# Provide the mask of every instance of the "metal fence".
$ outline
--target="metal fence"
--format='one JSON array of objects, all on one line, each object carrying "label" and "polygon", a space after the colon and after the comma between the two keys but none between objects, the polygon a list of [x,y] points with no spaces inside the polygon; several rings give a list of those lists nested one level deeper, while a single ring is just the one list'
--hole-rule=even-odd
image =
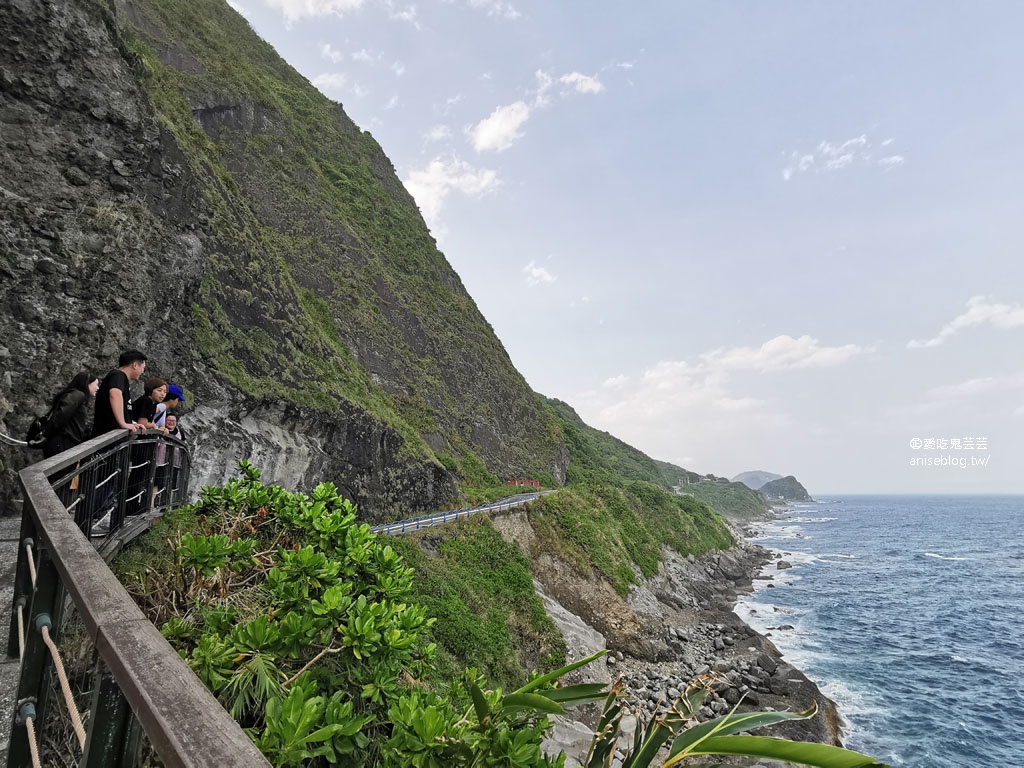
[{"label": "metal fence", "polygon": [[549,490],[533,493],[522,494],[495,502],[474,507],[453,510],[372,526],[371,531],[379,535],[400,535],[454,522],[481,513],[491,513],[503,511],[524,505],[540,497],[555,492]]},{"label": "metal fence", "polygon": [[7,761],[8,768],[42,764],[47,748],[62,764],[100,768],[126,768],[139,764],[143,730],[150,748],[164,766],[270,766],[252,742],[144,615],[105,563],[126,543],[144,531],[155,517],[186,500],[191,455],[181,442],[157,433],[133,435],[117,430],[24,469],[20,474],[24,498],[8,656],[21,656],[21,669]]}]

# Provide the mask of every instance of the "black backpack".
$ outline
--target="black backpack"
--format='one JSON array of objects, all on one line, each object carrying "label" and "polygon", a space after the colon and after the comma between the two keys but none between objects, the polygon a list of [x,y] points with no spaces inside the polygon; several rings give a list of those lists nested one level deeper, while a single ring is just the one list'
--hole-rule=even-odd
[{"label": "black backpack", "polygon": [[47,439],[47,430],[49,423],[49,414],[36,417],[31,423],[26,434],[25,440],[29,448],[36,449],[42,449]]},{"label": "black backpack", "polygon": [[30,424],[26,434],[25,441],[30,449],[42,449],[50,436],[50,422],[57,406],[56,402],[45,415],[37,416]]}]

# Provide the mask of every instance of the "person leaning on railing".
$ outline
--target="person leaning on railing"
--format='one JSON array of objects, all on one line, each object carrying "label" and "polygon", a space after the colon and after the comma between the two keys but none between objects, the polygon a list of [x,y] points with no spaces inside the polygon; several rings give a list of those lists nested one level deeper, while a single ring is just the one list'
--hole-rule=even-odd
[{"label": "person leaning on railing", "polygon": [[118,367],[107,374],[100,385],[97,397],[95,418],[92,435],[96,437],[118,428],[135,431],[142,427],[134,423],[132,412],[132,401],[130,397],[130,382],[138,380],[145,371],[147,356],[140,351],[135,349],[123,351],[119,358]]},{"label": "person leaning on railing", "polygon": [[168,384],[163,378],[156,377],[147,379],[144,385],[145,394],[132,402],[132,412],[134,420],[148,429],[152,428],[160,429],[165,436],[168,432],[165,427],[156,423],[158,407],[166,398],[168,391]]},{"label": "person leaning on railing", "polygon": [[95,396],[99,386],[99,379],[86,371],[79,373],[54,397],[47,426],[47,437],[43,447],[44,458],[50,458],[85,441],[88,436],[87,424],[88,406],[90,399]]}]

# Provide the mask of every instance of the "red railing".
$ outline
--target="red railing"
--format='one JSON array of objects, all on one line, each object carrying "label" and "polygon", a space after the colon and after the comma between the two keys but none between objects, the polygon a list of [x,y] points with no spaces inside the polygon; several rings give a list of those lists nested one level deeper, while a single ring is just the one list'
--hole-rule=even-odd
[{"label": "red railing", "polygon": [[527,486],[540,489],[541,485],[539,481],[527,479],[515,479],[513,480],[509,480],[506,484],[510,486]]}]

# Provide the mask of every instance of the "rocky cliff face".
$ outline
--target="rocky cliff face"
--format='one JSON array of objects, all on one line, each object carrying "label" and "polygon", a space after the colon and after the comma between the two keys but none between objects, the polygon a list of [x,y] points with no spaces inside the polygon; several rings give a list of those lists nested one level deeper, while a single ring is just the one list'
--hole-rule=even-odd
[{"label": "rocky cliff face", "polygon": [[[131,0],[109,4],[95,0],[13,0],[0,5],[0,269],[6,290],[0,302],[0,430],[18,437],[55,391],[83,367],[101,374],[113,366],[119,349],[136,346],[151,354],[149,371],[185,385],[191,410],[181,422],[196,442],[199,482],[221,480],[238,457],[252,453],[272,480],[303,488],[320,479],[335,481],[365,507],[382,516],[442,505],[455,494],[454,477],[442,467],[476,453],[494,475],[564,480],[567,458],[558,427],[518,372],[430,236],[413,202],[375,141],[275,54],[223,0]],[[11,495],[13,473],[26,457],[6,447],[0,454],[0,494]]]}]

